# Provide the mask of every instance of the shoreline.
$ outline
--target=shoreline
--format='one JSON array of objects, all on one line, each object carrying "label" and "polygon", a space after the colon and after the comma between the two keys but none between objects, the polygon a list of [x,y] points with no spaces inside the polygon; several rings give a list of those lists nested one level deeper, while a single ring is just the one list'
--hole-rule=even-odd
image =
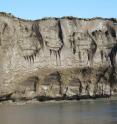
[{"label": "shoreline", "polygon": [[79,99],[80,100],[75,99],[69,100],[70,99],[56,100],[55,99],[51,100],[40,101],[35,99],[23,101],[24,100],[14,102],[11,100],[2,101],[0,102],[0,106],[3,105],[1,106],[10,105],[19,105],[17,106],[22,105],[33,105],[33,104],[37,105],[48,104],[53,103],[51,104],[64,103],[68,103],[79,102],[83,102],[81,101],[86,102],[84,101],[89,102],[87,101],[91,102],[106,101],[116,101],[117,99],[117,95],[114,95],[108,98],[102,98],[104,97],[100,98],[92,99],[93,98]]}]

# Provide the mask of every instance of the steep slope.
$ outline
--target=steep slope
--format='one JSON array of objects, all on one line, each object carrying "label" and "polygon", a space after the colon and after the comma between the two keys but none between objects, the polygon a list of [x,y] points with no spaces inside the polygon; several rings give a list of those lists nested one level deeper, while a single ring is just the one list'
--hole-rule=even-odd
[{"label": "steep slope", "polygon": [[0,99],[3,100],[13,99],[11,100],[30,99],[36,98],[40,100],[44,98],[73,97],[89,96],[106,95],[116,94],[117,90],[117,71],[116,66],[117,62],[117,58],[116,54],[117,50],[117,20],[115,19],[91,18],[93,19],[83,19],[71,17],[55,18],[47,18],[39,20],[32,21],[20,19],[8,14],[0,13],[0,77]]}]

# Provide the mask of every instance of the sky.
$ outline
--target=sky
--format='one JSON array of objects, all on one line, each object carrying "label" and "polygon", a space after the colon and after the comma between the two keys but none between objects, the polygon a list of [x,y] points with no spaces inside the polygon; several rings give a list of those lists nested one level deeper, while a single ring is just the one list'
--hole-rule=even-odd
[{"label": "sky", "polygon": [[117,18],[117,0],[0,0],[0,12],[5,12],[10,13],[17,17],[25,19],[32,19],[30,20],[40,19],[46,17],[56,17],[69,16],[73,16],[81,18],[89,18],[96,17],[113,18]]}]

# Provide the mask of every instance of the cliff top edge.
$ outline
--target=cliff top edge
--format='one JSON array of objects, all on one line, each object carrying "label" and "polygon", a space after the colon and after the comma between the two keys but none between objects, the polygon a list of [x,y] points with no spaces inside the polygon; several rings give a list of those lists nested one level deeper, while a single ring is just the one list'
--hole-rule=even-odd
[{"label": "cliff top edge", "polygon": [[98,17],[88,18],[84,18],[69,16],[64,16],[59,18],[57,17],[46,17],[39,19],[34,20],[28,19],[24,19],[17,17],[10,13],[2,12],[0,12],[0,16],[3,16],[16,19],[23,21],[32,21],[30,22],[34,21],[38,21],[52,19],[58,20],[61,19],[67,19],[72,20],[76,19],[81,20],[89,21],[98,19],[103,20],[110,20],[114,22],[115,23],[117,23],[117,18],[108,18]]}]

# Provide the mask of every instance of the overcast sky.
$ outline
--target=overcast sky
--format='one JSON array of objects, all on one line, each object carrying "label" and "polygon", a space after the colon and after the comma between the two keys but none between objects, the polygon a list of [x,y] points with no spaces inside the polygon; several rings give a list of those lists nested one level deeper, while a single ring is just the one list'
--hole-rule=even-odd
[{"label": "overcast sky", "polygon": [[117,0],[0,0],[0,11],[3,12],[11,13],[16,16],[21,18],[28,19],[39,19],[45,17],[55,17],[70,16],[81,17],[85,18],[100,17],[108,18],[111,17],[117,18]]}]

